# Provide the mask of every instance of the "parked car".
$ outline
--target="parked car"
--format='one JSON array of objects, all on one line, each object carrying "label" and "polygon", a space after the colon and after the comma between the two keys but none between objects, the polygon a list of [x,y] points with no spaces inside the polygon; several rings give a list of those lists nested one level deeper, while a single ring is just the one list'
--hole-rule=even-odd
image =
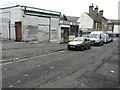
[{"label": "parked car", "polygon": [[92,31],[89,36],[90,42],[91,40],[91,45],[100,45],[100,46],[104,45],[104,39],[105,37],[103,32],[101,31]]},{"label": "parked car", "polygon": [[110,34],[105,33],[104,36],[105,36],[104,43],[109,43],[113,41],[113,39],[108,35]]},{"label": "parked car", "polygon": [[109,42],[113,42],[113,38],[110,37],[109,40]]},{"label": "parked car", "polygon": [[72,40],[72,41],[67,44],[67,48],[70,50],[73,49],[83,51],[85,49],[91,49],[91,41],[86,37],[76,37],[76,38]]},{"label": "parked car", "polygon": [[106,33],[104,33],[105,38],[104,39],[104,43],[109,43],[110,41],[109,42],[110,38],[109,35]]},{"label": "parked car", "polygon": [[109,42],[113,42],[113,37],[110,36],[110,34],[108,34],[109,36]]}]

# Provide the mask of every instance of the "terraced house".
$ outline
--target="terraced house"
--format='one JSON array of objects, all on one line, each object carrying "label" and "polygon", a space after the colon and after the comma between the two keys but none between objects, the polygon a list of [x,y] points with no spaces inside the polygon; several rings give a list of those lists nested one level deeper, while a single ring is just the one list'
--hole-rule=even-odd
[{"label": "terraced house", "polygon": [[103,10],[98,11],[98,6],[97,6],[94,8],[93,4],[89,6],[89,13],[85,12],[81,15],[77,22],[79,23],[79,30],[83,32],[84,33],[88,33],[94,30],[98,30],[105,31],[107,30],[107,21],[108,21],[103,15]]}]

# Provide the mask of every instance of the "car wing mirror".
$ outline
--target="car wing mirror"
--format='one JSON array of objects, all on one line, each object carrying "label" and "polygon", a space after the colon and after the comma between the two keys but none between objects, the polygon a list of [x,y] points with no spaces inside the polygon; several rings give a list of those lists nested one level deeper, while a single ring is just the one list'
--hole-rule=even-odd
[{"label": "car wing mirror", "polygon": [[86,38],[84,41],[88,41]]}]

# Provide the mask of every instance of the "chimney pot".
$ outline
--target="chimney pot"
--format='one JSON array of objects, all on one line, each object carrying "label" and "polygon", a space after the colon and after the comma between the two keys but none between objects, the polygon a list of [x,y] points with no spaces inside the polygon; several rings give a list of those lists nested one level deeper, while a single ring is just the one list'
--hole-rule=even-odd
[{"label": "chimney pot", "polygon": [[91,16],[94,12],[93,9],[94,7],[92,2],[92,7],[90,4],[89,9],[89,13]]},{"label": "chimney pot", "polygon": [[103,15],[103,10],[100,10],[99,13],[102,17]]},{"label": "chimney pot", "polygon": [[99,9],[98,8],[97,4],[95,9]]},{"label": "chimney pot", "polygon": [[97,5],[95,9],[94,10],[96,16],[98,13],[98,6]]}]

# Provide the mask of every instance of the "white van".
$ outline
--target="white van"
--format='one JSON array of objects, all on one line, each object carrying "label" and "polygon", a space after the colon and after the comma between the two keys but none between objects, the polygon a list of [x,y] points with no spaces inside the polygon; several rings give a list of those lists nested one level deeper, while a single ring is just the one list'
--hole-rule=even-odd
[{"label": "white van", "polygon": [[91,45],[98,45],[102,46],[104,43],[105,38],[104,33],[105,32],[99,31],[92,31],[89,36],[90,42],[91,40]]},{"label": "white van", "polygon": [[110,34],[104,33],[105,38],[104,43],[109,43],[113,41],[113,39],[108,35]]},{"label": "white van", "polygon": [[104,33],[105,39],[104,38],[104,43],[109,43],[111,41],[109,41],[110,39],[109,35],[106,33]]}]

